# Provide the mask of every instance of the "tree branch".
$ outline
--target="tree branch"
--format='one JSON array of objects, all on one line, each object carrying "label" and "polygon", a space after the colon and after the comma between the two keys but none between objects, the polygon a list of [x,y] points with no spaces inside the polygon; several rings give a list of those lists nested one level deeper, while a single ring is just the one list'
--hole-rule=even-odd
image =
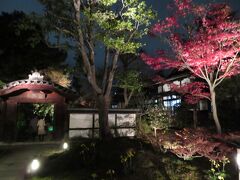
[{"label": "tree branch", "polygon": [[105,50],[104,66],[104,72],[102,73],[104,73],[102,81],[102,88],[104,92],[106,89],[107,76],[108,72],[109,60],[109,51],[110,51],[107,47]]},{"label": "tree branch", "polygon": [[215,82],[214,87],[217,87],[225,78],[230,71],[230,70],[233,65],[233,64],[237,58],[237,56],[239,52],[238,51],[232,59],[232,62],[228,64],[228,65],[224,73],[223,74],[223,75],[216,79],[216,84]]},{"label": "tree branch", "polygon": [[98,95],[102,93],[102,89],[97,85],[96,80],[95,73],[95,69],[94,64],[90,64],[90,61],[87,55],[86,48],[84,41],[83,32],[82,34],[80,15],[81,15],[80,11],[81,7],[81,1],[79,0],[73,0],[74,6],[76,12],[75,13],[75,19],[77,23],[78,28],[77,30],[78,34],[79,50],[80,50],[83,62],[83,64],[86,70],[88,80],[91,85]]},{"label": "tree branch", "polygon": [[120,51],[119,53],[118,49],[115,53],[114,57],[113,58],[112,67],[110,72],[109,73],[108,79],[107,82],[107,86],[106,90],[104,94],[107,96],[109,96],[111,92],[113,79],[115,72],[115,71],[117,67],[117,63]]}]

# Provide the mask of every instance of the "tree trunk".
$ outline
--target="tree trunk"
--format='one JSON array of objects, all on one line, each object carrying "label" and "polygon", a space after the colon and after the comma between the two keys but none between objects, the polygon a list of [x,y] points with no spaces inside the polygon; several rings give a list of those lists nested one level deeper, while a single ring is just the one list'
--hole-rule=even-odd
[{"label": "tree trunk", "polygon": [[98,95],[97,100],[97,105],[99,117],[99,129],[100,137],[103,139],[111,138],[112,136],[109,126],[108,121],[108,115],[109,111],[110,99],[109,97],[105,97],[104,95]]},{"label": "tree trunk", "polygon": [[211,100],[211,104],[213,119],[214,120],[217,131],[217,133],[221,134],[222,132],[221,126],[219,120],[217,112],[216,97],[215,90],[213,89],[210,90]]},{"label": "tree trunk", "polygon": [[124,89],[124,94],[123,92],[124,98],[124,103],[123,108],[126,108],[127,107],[129,102],[128,99],[127,89],[125,87]]}]

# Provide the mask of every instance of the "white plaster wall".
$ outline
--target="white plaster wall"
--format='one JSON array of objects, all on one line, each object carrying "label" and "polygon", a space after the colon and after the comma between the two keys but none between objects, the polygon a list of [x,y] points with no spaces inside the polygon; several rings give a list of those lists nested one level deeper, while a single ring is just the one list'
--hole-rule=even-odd
[{"label": "white plaster wall", "polygon": [[[92,136],[93,130],[92,132],[93,124],[93,113],[71,113],[69,119],[69,138],[78,137],[91,138]],[[116,113],[112,113],[108,115],[109,119],[109,127],[112,128],[111,131],[113,135],[120,136],[135,136],[135,129],[131,128],[121,128],[124,127],[135,127],[136,125],[136,114],[131,113],[127,114],[123,113],[119,113],[115,114]],[[100,128],[99,127],[99,125],[98,120],[99,122],[98,114],[95,114],[94,127],[95,128]],[[100,130],[96,129],[94,131],[94,137],[99,137],[99,131]],[[73,128],[90,128],[88,129],[78,129],[74,130]],[[115,118],[117,118],[117,124],[115,124]],[[113,128],[117,128],[117,130],[115,129]]]},{"label": "white plaster wall", "polygon": [[69,128],[71,129],[72,128],[90,128],[92,127],[93,115],[91,114],[70,114]]}]

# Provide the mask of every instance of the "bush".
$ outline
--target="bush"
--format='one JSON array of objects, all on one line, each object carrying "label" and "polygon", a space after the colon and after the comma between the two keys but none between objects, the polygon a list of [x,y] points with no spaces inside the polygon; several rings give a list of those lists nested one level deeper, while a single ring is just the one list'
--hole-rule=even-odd
[{"label": "bush", "polygon": [[144,133],[142,134],[147,134],[151,132],[152,132],[152,130],[148,121],[144,117],[142,118],[138,121],[137,127],[137,131],[139,134]]},{"label": "bush", "polygon": [[173,124],[174,120],[173,119],[169,114],[168,111],[164,110],[164,108],[162,107],[155,106],[147,108],[143,117],[142,126],[143,129],[144,127],[144,130],[148,130],[148,128],[153,129],[154,129],[156,136],[156,132],[157,128],[159,130],[165,131],[169,129]]}]

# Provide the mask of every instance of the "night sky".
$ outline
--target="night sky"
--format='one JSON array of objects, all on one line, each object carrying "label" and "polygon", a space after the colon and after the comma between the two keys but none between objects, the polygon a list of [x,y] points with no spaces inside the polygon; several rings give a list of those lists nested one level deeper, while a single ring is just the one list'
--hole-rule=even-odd
[{"label": "night sky", "polygon": [[[1,0],[0,3],[0,11],[11,12],[15,10],[21,10],[25,12],[34,12],[32,11],[39,13],[43,12],[43,8],[37,0]],[[166,5],[172,0],[146,0],[147,3],[151,5],[152,5],[153,8],[158,11],[160,15],[162,15],[166,14]],[[196,2],[206,3],[209,2],[225,2],[231,5],[234,10],[240,10],[240,1],[238,0],[196,0]]]},{"label": "night sky", "polygon": [[[43,11],[43,8],[40,3],[39,4],[37,0],[0,0],[0,12],[13,12],[14,10],[23,11],[26,13],[32,13],[30,12],[40,13],[40,15]],[[146,0],[147,3],[152,6],[154,10],[158,11],[159,18],[163,18],[168,15],[167,14],[166,5],[172,0]],[[215,2],[226,2],[226,3],[231,5],[234,11],[238,11],[238,16],[240,16],[240,0],[195,0],[198,2],[204,3]],[[158,46],[158,40],[153,38],[149,39],[150,38],[144,38],[144,42],[145,40],[147,45],[144,49],[148,51],[150,51],[154,49]],[[72,64],[73,58],[73,53],[69,53],[67,60],[68,63]],[[151,47],[154,46],[155,48]]]},{"label": "night sky", "polygon": [[43,8],[37,0],[1,0],[0,3],[0,12],[3,11],[7,12],[11,12],[15,10],[27,12],[27,13],[34,12],[39,13],[43,12]]}]

